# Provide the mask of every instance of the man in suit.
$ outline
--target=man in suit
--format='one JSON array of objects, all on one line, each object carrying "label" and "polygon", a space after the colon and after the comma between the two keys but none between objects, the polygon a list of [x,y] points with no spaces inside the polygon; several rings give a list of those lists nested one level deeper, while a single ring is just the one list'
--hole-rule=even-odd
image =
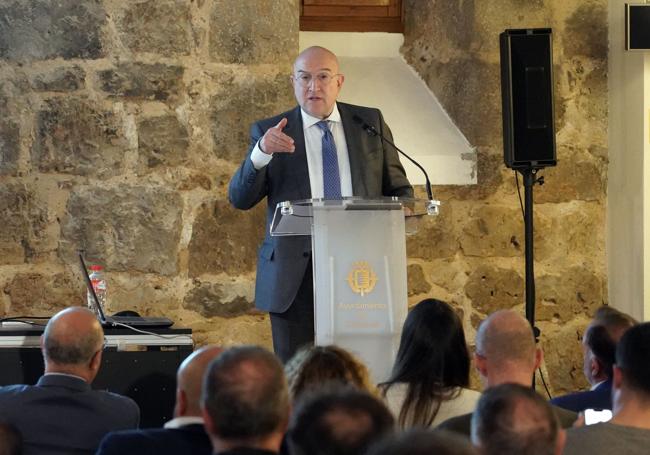
[{"label": "man in suit", "polygon": [[381,138],[369,135],[353,119],[358,116],[388,138],[393,137],[379,110],[337,102],[337,97],[344,81],[335,54],[321,47],[312,47],[303,51],[295,61],[291,78],[298,107],[279,115],[253,124],[251,128],[251,142],[247,156],[232,178],[229,187],[229,198],[233,206],[240,209],[250,209],[266,197],[268,206],[266,236],[259,250],[255,298],[257,308],[270,312],[274,350],[285,363],[301,345],[313,342],[313,295],[311,261],[311,239],[305,236],[270,237],[269,228],[277,203],[284,201],[316,198],[335,199],[351,196],[369,197],[392,196],[412,196],[413,192],[394,148],[385,145]]},{"label": "man in suit", "polygon": [[[500,310],[492,314],[480,324],[476,337],[475,366],[486,390],[492,387],[506,383],[513,383],[529,387],[531,386],[534,373],[541,363],[543,358],[543,354],[540,348],[536,346],[534,335],[529,322],[517,312],[510,310]],[[470,430],[471,414],[466,414],[457,417],[451,418],[441,423],[438,428],[457,432],[469,436]],[[570,427],[577,418],[577,414],[554,406],[553,410],[558,417],[562,428]]]},{"label": "man in suit", "polygon": [[101,442],[97,455],[150,455],[179,454],[190,453],[199,455],[203,454],[208,455],[212,453],[212,447],[204,427],[200,402],[203,377],[210,362],[216,358],[223,350],[216,346],[206,346],[196,351],[184,360],[177,373],[176,403],[174,410],[174,419],[166,423],[163,429],[132,430],[109,433]]},{"label": "man in suit", "polygon": [[240,346],[226,350],[210,364],[204,379],[201,403],[206,430],[211,440],[215,454],[224,455],[272,455],[278,453],[286,430],[289,416],[289,397],[287,384],[282,365],[275,355],[261,347],[253,346]]},{"label": "man in suit", "polygon": [[40,342],[45,363],[45,372],[35,386],[25,385],[14,385],[0,388],[0,421],[6,421],[16,426],[23,436],[25,454],[94,454],[101,439],[110,431],[133,428],[138,426],[140,413],[137,404],[129,398],[104,391],[91,390],[91,384],[98,372],[101,364],[104,336],[102,328],[94,314],[87,309],[75,307],[58,312],[48,323]]},{"label": "man in suit", "polygon": [[648,363],[650,356],[650,322],[635,325],[625,332],[617,346],[613,371],[612,388],[613,418],[608,422],[568,429],[564,455],[607,455],[621,453],[628,455],[636,455],[647,454],[650,446],[650,370]]},{"label": "man in suit", "polygon": [[596,313],[592,322],[585,331],[582,342],[583,354],[583,372],[591,386],[591,390],[576,392],[555,398],[550,402],[557,406],[576,412],[581,412],[588,408],[599,409],[612,409],[612,399],[611,395],[613,366],[615,362],[616,345],[626,330],[633,326],[637,322],[628,315],[609,307],[601,307]]}]

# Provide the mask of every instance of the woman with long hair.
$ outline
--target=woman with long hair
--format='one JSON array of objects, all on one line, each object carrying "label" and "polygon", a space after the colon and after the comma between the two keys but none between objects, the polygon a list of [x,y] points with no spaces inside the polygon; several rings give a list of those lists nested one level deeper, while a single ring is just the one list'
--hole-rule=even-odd
[{"label": "woman with long hair", "polygon": [[405,322],[395,363],[389,380],[379,385],[380,389],[401,428],[416,427],[431,427],[451,417],[472,412],[481,393],[469,389],[470,358],[461,321],[451,306],[442,301],[434,299],[426,299],[417,304],[409,313]]}]

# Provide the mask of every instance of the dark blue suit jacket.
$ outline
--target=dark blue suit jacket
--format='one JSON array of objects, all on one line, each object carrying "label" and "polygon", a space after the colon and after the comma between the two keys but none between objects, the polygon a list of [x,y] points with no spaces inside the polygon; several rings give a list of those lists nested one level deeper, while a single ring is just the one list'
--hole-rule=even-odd
[{"label": "dark blue suit jacket", "polygon": [[[270,119],[263,120],[252,125],[250,146],[247,156],[231,180],[229,187],[229,198],[233,206],[240,209],[249,209],[267,197],[267,222],[266,236],[259,250],[255,298],[256,306],[261,310],[281,313],[287,310],[293,301],[302,282],[311,254],[311,239],[307,236],[270,237],[269,228],[276,206],[279,202],[311,199],[311,193],[302,119],[300,106]],[[386,145],[378,136],[369,136],[352,118],[356,114],[388,138],[393,138],[378,109],[357,106],[338,102],[337,106],[340,113],[345,134],[350,164],[353,196],[366,197],[397,196],[413,197],[413,192],[394,148]],[[268,165],[258,171],[254,167],[249,155],[265,132],[286,117],[288,122],[283,132],[294,139],[295,153],[276,153]]]},{"label": "dark blue suit jacket", "polygon": [[124,429],[137,428],[140,414],[137,404],[130,398],[104,391],[92,390],[89,384],[81,378],[65,375],[43,375],[35,386],[25,385],[13,385],[0,388],[0,421],[6,421],[13,424],[21,431],[24,441],[24,455],[36,454],[40,455],[55,454],[94,454],[101,440],[107,432]]},{"label": "dark blue suit jacket", "polygon": [[576,412],[580,412],[590,408],[597,409],[612,409],[612,400],[611,393],[612,381],[611,379],[597,386],[593,391],[586,391],[573,393],[555,398],[551,400],[551,404]]},{"label": "dark blue suit jacket", "polygon": [[101,442],[97,455],[170,455],[185,454],[208,455],[212,454],[212,448],[210,440],[202,424],[193,424],[174,429],[151,429],[115,432],[107,435]]}]

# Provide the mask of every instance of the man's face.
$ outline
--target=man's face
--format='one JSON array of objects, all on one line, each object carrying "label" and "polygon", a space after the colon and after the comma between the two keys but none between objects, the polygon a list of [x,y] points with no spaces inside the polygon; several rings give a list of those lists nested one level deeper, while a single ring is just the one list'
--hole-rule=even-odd
[{"label": "man's face", "polygon": [[338,74],[338,65],[336,59],[332,54],[320,49],[315,49],[305,52],[299,56],[294,65],[294,73],[291,78],[296,99],[301,108],[310,115],[321,119],[330,115],[332,111],[344,79],[343,75]]},{"label": "man's face", "polygon": [[584,333],[582,341],[583,359],[583,372],[588,382],[593,385],[595,382],[592,373],[592,365],[594,358],[593,353],[586,343],[587,334],[591,326],[588,326]]}]

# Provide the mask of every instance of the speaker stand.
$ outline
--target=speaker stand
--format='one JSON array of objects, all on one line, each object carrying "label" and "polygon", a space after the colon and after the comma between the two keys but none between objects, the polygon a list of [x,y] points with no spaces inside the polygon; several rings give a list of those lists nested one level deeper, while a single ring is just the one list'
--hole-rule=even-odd
[{"label": "speaker stand", "polygon": [[533,211],[533,188],[535,184],[543,185],[544,181],[543,176],[537,177],[538,168],[530,167],[517,169],[522,174],[524,182],[525,198],[524,218],[525,230],[525,300],[526,304],[525,309],[526,318],[529,322],[534,330],[536,341],[541,331],[535,326],[535,288],[534,265],[534,234]]}]

